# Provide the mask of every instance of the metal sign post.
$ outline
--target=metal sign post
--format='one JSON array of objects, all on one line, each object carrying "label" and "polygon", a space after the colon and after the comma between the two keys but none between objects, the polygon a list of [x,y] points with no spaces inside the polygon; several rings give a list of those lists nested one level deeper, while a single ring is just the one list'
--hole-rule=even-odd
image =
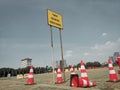
[{"label": "metal sign post", "polygon": [[65,73],[64,62],[63,51],[62,42],[62,38],[61,29],[59,29],[60,39],[61,52],[62,64],[62,70],[64,71],[63,75],[64,73],[64,82],[65,80]]},{"label": "metal sign post", "polygon": [[51,64],[52,62],[53,72],[53,85],[55,83],[54,72],[54,53],[53,40],[53,36],[52,31],[52,27],[50,26],[51,39],[51,47],[52,57]]}]

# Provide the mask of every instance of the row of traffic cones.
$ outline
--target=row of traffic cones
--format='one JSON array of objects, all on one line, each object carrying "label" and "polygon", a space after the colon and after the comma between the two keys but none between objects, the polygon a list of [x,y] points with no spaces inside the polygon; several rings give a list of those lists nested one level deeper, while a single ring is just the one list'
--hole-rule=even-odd
[{"label": "row of traffic cones", "polygon": [[[82,60],[80,63],[81,68],[80,66],[81,77],[79,79],[79,87],[91,87],[96,86],[96,84],[90,81],[86,72],[85,65],[84,67],[84,63]],[[108,81],[116,82],[119,81],[116,73],[112,64],[112,62],[109,58],[108,60],[108,64],[109,72],[109,80]],[[31,64],[29,74],[28,76],[27,85],[36,84],[34,82],[34,78],[33,74],[34,74],[33,70],[33,66]],[[58,66],[57,75],[57,83],[62,83],[63,81],[62,77],[62,73],[60,69],[60,66]],[[70,68],[71,74],[75,74],[75,72],[71,64]]]}]

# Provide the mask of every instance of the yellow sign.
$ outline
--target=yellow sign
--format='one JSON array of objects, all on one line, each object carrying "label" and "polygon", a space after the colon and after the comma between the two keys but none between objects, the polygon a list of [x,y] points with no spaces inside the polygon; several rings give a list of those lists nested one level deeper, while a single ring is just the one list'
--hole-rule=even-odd
[{"label": "yellow sign", "polygon": [[63,29],[62,20],[62,16],[59,14],[50,10],[48,10],[48,24],[51,26],[58,27],[56,28]]}]

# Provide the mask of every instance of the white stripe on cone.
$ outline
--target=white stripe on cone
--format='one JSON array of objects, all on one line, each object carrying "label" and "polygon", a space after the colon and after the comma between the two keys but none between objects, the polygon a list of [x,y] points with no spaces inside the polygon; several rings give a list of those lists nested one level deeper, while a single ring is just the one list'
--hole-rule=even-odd
[{"label": "white stripe on cone", "polygon": [[83,87],[87,87],[87,81],[83,79],[82,78],[83,82]]},{"label": "white stripe on cone", "polygon": [[58,68],[57,72],[61,72],[60,68],[59,70]]},{"label": "white stripe on cone", "polygon": [[111,70],[110,69],[109,74],[115,74],[116,73],[115,70]]},{"label": "white stripe on cone", "polygon": [[81,69],[85,69],[84,65],[81,65]]},{"label": "white stripe on cone", "polygon": [[111,64],[109,64],[108,67],[113,67],[113,65]]},{"label": "white stripe on cone", "polygon": [[93,86],[93,84],[90,80],[89,82],[89,86]]},{"label": "white stripe on cone", "polygon": [[87,74],[88,73],[81,73],[81,77],[88,77]]},{"label": "white stripe on cone", "polygon": [[62,77],[62,75],[61,74],[57,74],[57,77]]},{"label": "white stripe on cone", "polygon": [[30,72],[33,72],[33,69],[30,69]]},{"label": "white stripe on cone", "polygon": [[28,78],[33,78],[33,75],[28,75]]}]

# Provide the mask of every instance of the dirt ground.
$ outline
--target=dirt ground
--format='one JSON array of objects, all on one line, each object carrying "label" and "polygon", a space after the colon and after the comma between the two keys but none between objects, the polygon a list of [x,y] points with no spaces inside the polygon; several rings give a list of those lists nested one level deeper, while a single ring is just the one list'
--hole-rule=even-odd
[{"label": "dirt ground", "polygon": [[[97,86],[89,88],[78,88],[70,87],[70,72],[66,72],[65,74],[66,78],[66,82],[61,84],[53,84],[53,74],[51,73],[42,74],[38,74],[34,75],[35,83],[34,85],[25,85],[27,80],[28,79],[17,79],[16,77],[4,78],[0,78],[0,90],[120,90],[120,82],[105,82],[109,80],[109,77],[108,68],[101,68],[99,69],[91,69],[87,70],[87,72],[88,76],[91,81],[96,83],[97,85]],[[78,71],[75,72],[80,75],[80,72]],[[116,67],[115,69],[117,72],[118,68],[118,67]],[[118,75],[118,76],[120,80],[120,75]],[[55,78],[56,80],[56,77]]]}]

